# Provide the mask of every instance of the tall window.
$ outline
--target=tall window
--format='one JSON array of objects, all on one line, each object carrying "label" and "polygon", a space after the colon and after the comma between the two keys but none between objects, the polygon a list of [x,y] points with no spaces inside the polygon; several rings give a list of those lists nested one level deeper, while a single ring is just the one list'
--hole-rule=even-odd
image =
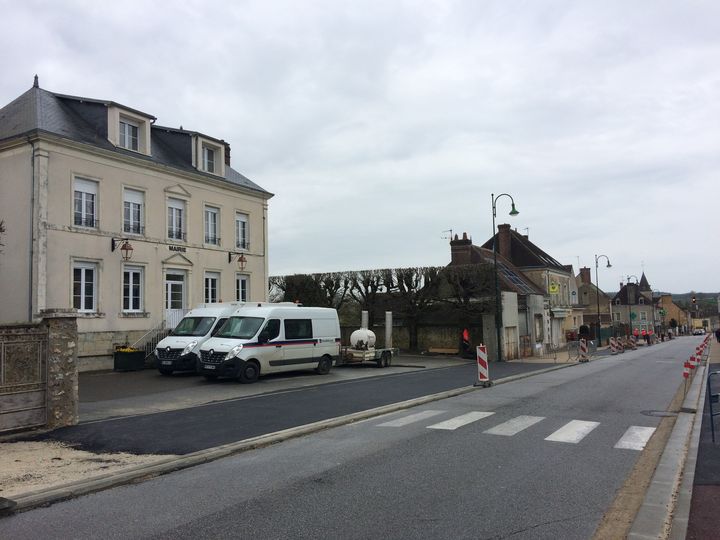
[{"label": "tall window", "polygon": [[184,230],[185,226],[184,221],[185,204],[182,200],[172,199],[168,199],[167,207],[168,213],[168,238],[172,239],[183,240],[185,239],[185,235]]},{"label": "tall window", "polygon": [[204,298],[205,303],[214,303],[218,302],[218,297],[219,283],[220,277],[219,273],[211,272],[206,272],[205,275]]},{"label": "tall window", "polygon": [[138,139],[139,128],[137,124],[123,118],[119,121],[119,145],[124,148],[135,151],[139,151],[139,137]]},{"label": "tall window", "polygon": [[237,274],[236,277],[235,287],[236,289],[236,301],[247,302],[248,300],[248,276]]},{"label": "tall window", "polygon": [[123,227],[123,231],[129,233],[140,234],[144,234],[143,218],[144,196],[143,192],[129,189],[124,189]]},{"label": "tall window", "polygon": [[236,213],[235,223],[236,243],[236,249],[249,249],[248,244],[248,215],[240,213]]},{"label": "tall window", "polygon": [[74,225],[86,227],[97,227],[96,212],[96,205],[98,189],[97,182],[92,181],[79,178],[75,178],[74,183]]},{"label": "tall window", "polygon": [[212,207],[205,207],[205,214],[204,218],[205,228],[205,243],[208,244],[218,245],[220,241],[218,234],[218,225],[219,209]]},{"label": "tall window", "polygon": [[75,263],[73,266],[73,307],[80,312],[92,312],[96,311],[96,274],[96,265],[89,263]]},{"label": "tall window", "polygon": [[125,266],[123,272],[123,311],[128,312],[139,312],[143,310],[143,267]]},{"label": "tall window", "polygon": [[202,149],[203,157],[203,169],[208,172],[213,173],[215,172],[215,150],[207,146],[203,145]]}]

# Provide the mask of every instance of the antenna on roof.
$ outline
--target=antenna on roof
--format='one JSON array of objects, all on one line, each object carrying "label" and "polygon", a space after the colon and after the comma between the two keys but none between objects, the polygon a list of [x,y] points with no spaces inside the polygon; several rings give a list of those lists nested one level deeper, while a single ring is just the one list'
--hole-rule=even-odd
[{"label": "antenna on roof", "polygon": [[443,239],[447,239],[452,240],[453,236],[453,230],[451,229],[446,230],[442,231],[442,233],[449,233],[449,236],[444,235],[440,238]]},{"label": "antenna on roof", "polygon": [[34,80],[33,87],[35,88],[39,88],[39,83],[38,76],[36,73],[34,76]]}]

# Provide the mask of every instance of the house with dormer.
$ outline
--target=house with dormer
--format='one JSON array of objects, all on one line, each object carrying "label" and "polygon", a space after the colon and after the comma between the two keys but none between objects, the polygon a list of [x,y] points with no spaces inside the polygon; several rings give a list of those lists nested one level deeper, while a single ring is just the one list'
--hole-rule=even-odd
[{"label": "house with dormer", "polygon": [[615,332],[623,335],[640,334],[656,330],[657,313],[652,290],[643,271],[641,279],[634,282],[629,280],[625,283],[620,283],[620,290],[612,297],[611,305],[614,325],[619,329]]},{"label": "house with dormer", "polygon": [[[545,295],[545,302],[548,316],[546,318],[548,326],[546,332],[553,347],[563,346],[566,342],[566,331],[573,323],[565,320],[573,317],[573,313],[579,314],[583,311],[579,309],[574,311],[574,304],[577,308],[577,300],[572,300],[572,293],[576,288],[572,268],[563,265],[529,240],[528,235],[523,235],[512,229],[509,224],[499,224],[497,233],[481,246],[486,249],[493,250],[493,242],[497,242],[498,253],[515,266],[537,286]],[[575,325],[579,327],[583,321],[576,319]]]},{"label": "house with dormer", "polygon": [[267,293],[267,202],[273,195],[231,167],[230,145],[220,138],[197,131],[158,126],[153,115],[117,102],[60,94],[40,88],[37,78],[31,88],[0,110],[0,219],[4,219],[6,231],[3,240],[0,323],[33,321],[42,309],[76,308],[79,334],[78,355],[81,369],[108,367],[114,345],[132,343],[151,329],[165,324],[171,326],[186,310],[198,304],[225,301],[265,301]]},{"label": "house with dormer", "polygon": [[[498,252],[497,257],[497,273],[500,292],[501,334],[503,359],[507,360],[517,358],[543,354],[547,349],[550,339],[543,291],[510,261]],[[462,239],[457,235],[450,241],[451,253],[451,266],[474,264],[494,264],[494,254],[492,249],[473,245],[467,234],[463,233]],[[493,315],[483,332],[485,343],[489,348],[489,357],[494,360],[497,341]],[[491,290],[487,293],[494,296],[495,291]]]}]

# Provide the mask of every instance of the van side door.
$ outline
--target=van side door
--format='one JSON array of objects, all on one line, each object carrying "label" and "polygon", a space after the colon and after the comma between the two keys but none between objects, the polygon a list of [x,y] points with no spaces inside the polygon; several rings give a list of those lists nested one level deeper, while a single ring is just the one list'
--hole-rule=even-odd
[{"label": "van side door", "polygon": [[312,322],[311,318],[299,319],[285,319],[283,323],[285,335],[283,364],[287,370],[296,367],[306,367],[302,364],[315,364],[313,358],[314,354],[315,340],[313,339]]},{"label": "van side door", "polygon": [[275,370],[283,365],[283,357],[284,353],[282,343],[279,338],[281,325],[280,319],[268,319],[258,335],[258,353],[254,356],[261,362],[261,371]]}]

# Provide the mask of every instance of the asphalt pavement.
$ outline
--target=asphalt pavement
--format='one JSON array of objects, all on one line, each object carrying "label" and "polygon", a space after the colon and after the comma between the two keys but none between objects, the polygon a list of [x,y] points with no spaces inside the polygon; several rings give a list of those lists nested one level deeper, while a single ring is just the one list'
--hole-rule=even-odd
[{"label": "asphalt pavement", "polygon": [[[183,455],[262,435],[429,395],[472,386],[478,377],[474,362],[457,365],[392,373],[393,368],[365,372],[378,374],[359,378],[342,379],[336,382],[276,390],[261,394],[247,395],[159,413],[139,413],[129,416],[88,422],[17,440],[53,440],[71,444],[76,448],[98,453],[125,452],[140,454],[170,454]],[[491,365],[491,377],[499,379],[550,368],[558,364],[505,362]],[[107,395],[117,400],[120,395],[113,376],[93,378],[95,385],[109,384],[106,393],[102,388],[84,389],[85,395]],[[177,379],[181,384],[202,384],[205,396],[212,394],[214,388],[222,389],[222,384],[187,379]],[[233,391],[252,391],[255,385],[240,385],[233,380],[225,385]],[[302,380],[303,384],[323,376],[313,375],[309,377],[281,378],[285,381]],[[412,358],[404,357],[401,363],[405,365],[417,365]],[[166,392],[153,393],[155,401],[165,399]]]}]

